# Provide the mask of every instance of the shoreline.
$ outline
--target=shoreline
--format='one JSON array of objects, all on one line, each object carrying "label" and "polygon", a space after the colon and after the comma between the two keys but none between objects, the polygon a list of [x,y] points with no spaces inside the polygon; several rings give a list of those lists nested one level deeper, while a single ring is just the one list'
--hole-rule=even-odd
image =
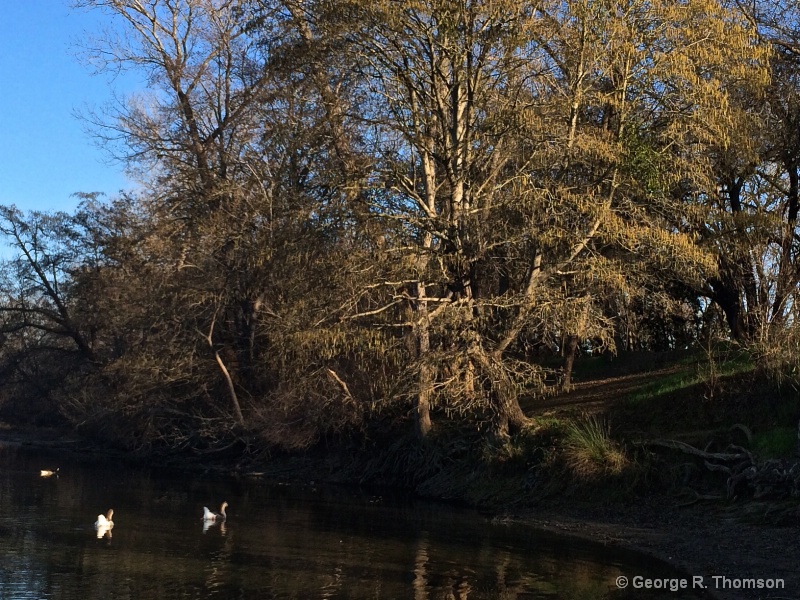
[{"label": "shoreline", "polygon": [[[536,507],[523,509],[500,506],[490,512],[495,520],[525,526],[566,537],[630,551],[663,562],[684,575],[691,585],[692,577],[704,577],[707,597],[719,600],[787,600],[800,597],[800,569],[796,566],[800,555],[800,533],[796,524],[782,526],[746,522],[746,517],[758,518],[753,507],[768,511],[769,506],[752,503],[730,504],[696,504],[679,508],[674,498],[654,494],[630,506],[592,503],[568,497],[559,499],[557,507],[553,500],[540,502]],[[117,458],[125,456],[135,462],[149,464],[146,460],[98,446],[69,432],[0,427],[0,442],[56,450],[61,449],[98,458]],[[715,589],[714,582],[721,582],[722,577],[730,580],[759,579],[783,579],[784,589]],[[282,479],[303,480],[308,474],[303,468],[280,469]],[[196,469],[198,464],[175,462],[170,468]],[[341,481],[330,481],[321,472],[315,480],[336,485],[347,485]],[[647,589],[629,592],[647,594]],[[205,465],[205,470],[214,471],[218,469]],[[637,573],[629,573],[630,583]]]},{"label": "shoreline", "polygon": [[[721,600],[787,600],[800,597],[800,572],[797,566],[800,550],[797,526],[750,525],[742,520],[741,506],[727,512],[716,506],[679,508],[662,497],[663,505],[612,511],[607,510],[600,514],[588,507],[557,510],[550,508],[511,516],[510,520],[557,534],[626,549],[663,562],[683,573],[690,583],[693,577],[702,577],[709,597]],[[749,589],[715,588],[715,584],[744,579],[781,580],[786,584],[783,589]],[[631,572],[629,579],[637,575]]]}]

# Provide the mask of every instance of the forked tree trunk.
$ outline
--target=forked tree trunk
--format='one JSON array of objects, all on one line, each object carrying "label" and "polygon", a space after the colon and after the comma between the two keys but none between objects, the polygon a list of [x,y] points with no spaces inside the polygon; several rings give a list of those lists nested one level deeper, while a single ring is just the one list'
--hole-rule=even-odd
[{"label": "forked tree trunk", "polygon": [[509,393],[509,386],[493,384],[492,403],[494,408],[495,414],[492,433],[495,439],[500,440],[506,440],[514,433],[518,432],[529,423],[529,419],[524,413],[518,401],[516,393]]},{"label": "forked tree trunk", "polygon": [[493,357],[489,355],[481,348],[477,346],[472,349],[471,353],[482,370],[486,380],[490,382],[489,398],[493,413],[492,422],[492,437],[499,442],[508,439],[511,434],[523,428],[529,421],[519,404],[518,397],[512,383],[504,371],[501,364]]}]

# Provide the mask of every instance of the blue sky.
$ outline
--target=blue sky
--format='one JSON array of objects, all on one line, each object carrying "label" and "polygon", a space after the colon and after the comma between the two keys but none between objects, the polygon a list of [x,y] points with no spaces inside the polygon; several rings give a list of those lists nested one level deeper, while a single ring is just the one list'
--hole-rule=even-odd
[{"label": "blue sky", "polygon": [[103,15],[70,9],[70,0],[15,0],[4,3],[0,22],[0,114],[2,118],[0,129],[0,204],[14,204],[22,210],[72,210],[79,201],[70,195],[76,192],[103,192],[112,197],[121,190],[136,187],[125,177],[122,165],[110,164],[108,155],[96,146],[91,136],[85,133],[85,125],[73,114],[85,106],[100,107],[111,99],[113,86],[121,87],[123,81],[111,82],[105,75],[92,75],[91,69],[78,61],[74,46],[81,38],[98,31],[106,22]]}]

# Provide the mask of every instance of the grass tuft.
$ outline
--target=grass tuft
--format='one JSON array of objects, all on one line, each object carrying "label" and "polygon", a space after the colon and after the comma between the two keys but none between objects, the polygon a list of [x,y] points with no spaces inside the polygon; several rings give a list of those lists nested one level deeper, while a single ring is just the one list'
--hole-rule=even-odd
[{"label": "grass tuft", "polygon": [[619,475],[628,464],[628,459],[619,444],[611,438],[609,425],[603,420],[595,416],[591,416],[582,420],[569,423],[566,429],[565,443],[566,447],[565,454],[568,466],[572,472],[581,477],[592,478],[603,475]]}]

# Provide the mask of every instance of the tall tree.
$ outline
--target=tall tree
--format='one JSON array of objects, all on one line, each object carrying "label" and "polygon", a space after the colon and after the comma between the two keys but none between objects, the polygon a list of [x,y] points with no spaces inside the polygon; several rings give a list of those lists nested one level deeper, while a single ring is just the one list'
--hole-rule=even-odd
[{"label": "tall tree", "polygon": [[[91,269],[99,257],[91,251],[97,249],[96,244],[78,219],[64,213],[47,214],[34,211],[26,216],[15,207],[3,206],[0,210],[0,231],[11,245],[14,257],[4,261],[2,273],[3,281],[2,288],[4,296],[0,309],[3,321],[0,329],[5,335],[24,330],[39,331],[65,350],[71,346],[85,361],[94,362],[96,354],[93,342],[93,333],[83,320],[76,318],[75,313],[80,310],[73,301],[75,293],[74,275],[78,269]],[[60,340],[69,342],[66,347]]]},{"label": "tall tree", "polygon": [[613,322],[603,316],[611,296],[633,298],[665,277],[699,283],[701,273],[715,270],[710,256],[695,245],[677,191],[709,180],[710,162],[702,160],[701,149],[726,141],[734,122],[727,118],[726,82],[751,75],[747,69],[758,68],[759,52],[749,41],[745,23],[732,18],[719,3],[700,0],[679,5],[668,2],[551,2],[532,6],[511,2],[480,3],[454,0],[432,0],[400,4],[389,2],[353,3],[337,9],[338,22],[346,20],[370,105],[365,112],[365,138],[375,140],[376,168],[369,207],[393,249],[394,276],[374,283],[388,293],[387,312],[402,298],[409,304],[410,316],[396,313],[413,338],[417,356],[416,417],[418,431],[423,437],[430,428],[430,407],[436,396],[464,410],[487,408],[499,437],[526,421],[517,401],[518,391],[537,382],[537,372],[519,357],[521,335],[542,339],[580,334],[610,345]]},{"label": "tall tree", "polygon": [[[356,164],[341,111],[337,84],[326,75],[331,72],[315,52],[316,33],[299,3],[192,0],[171,2],[132,0],[86,0],[78,6],[103,10],[120,24],[120,37],[100,39],[87,53],[100,67],[145,70],[151,92],[127,100],[105,115],[94,116],[100,131],[132,169],[149,169],[149,188],[137,205],[147,223],[139,232],[139,251],[117,259],[121,270],[105,274],[125,286],[147,280],[148,289],[130,293],[129,314],[149,315],[154,324],[139,346],[131,345],[118,366],[152,381],[161,380],[171,395],[188,400],[201,398],[192,409],[175,408],[174,415],[219,413],[215,394],[228,398],[227,418],[239,431],[289,430],[282,421],[297,423],[305,410],[310,432],[326,419],[335,422],[328,402],[315,420],[308,415],[316,410],[309,400],[323,395],[308,383],[344,391],[343,403],[355,388],[338,374],[328,349],[308,350],[314,335],[337,337],[336,320],[324,319],[328,303],[342,302],[335,290],[349,284],[331,275],[342,271],[341,262],[360,251],[341,199],[352,191]],[[152,358],[162,353],[170,369],[158,368]],[[322,323],[332,323],[330,331],[323,331]],[[153,408],[145,401],[143,415]]]},{"label": "tall tree", "polygon": [[733,337],[746,343],[768,339],[774,334],[780,336],[791,319],[800,277],[798,265],[798,183],[800,176],[798,125],[800,121],[798,110],[798,8],[791,2],[766,0],[752,3],[737,3],[737,11],[749,18],[760,45],[770,52],[770,83],[767,87],[742,84],[732,91],[734,109],[748,113],[750,124],[743,118],[736,143],[718,154],[719,185],[715,194],[710,194],[708,200],[713,209],[706,219],[710,232],[706,236],[716,244],[720,266],[719,276],[710,280],[710,297],[723,309]]}]

